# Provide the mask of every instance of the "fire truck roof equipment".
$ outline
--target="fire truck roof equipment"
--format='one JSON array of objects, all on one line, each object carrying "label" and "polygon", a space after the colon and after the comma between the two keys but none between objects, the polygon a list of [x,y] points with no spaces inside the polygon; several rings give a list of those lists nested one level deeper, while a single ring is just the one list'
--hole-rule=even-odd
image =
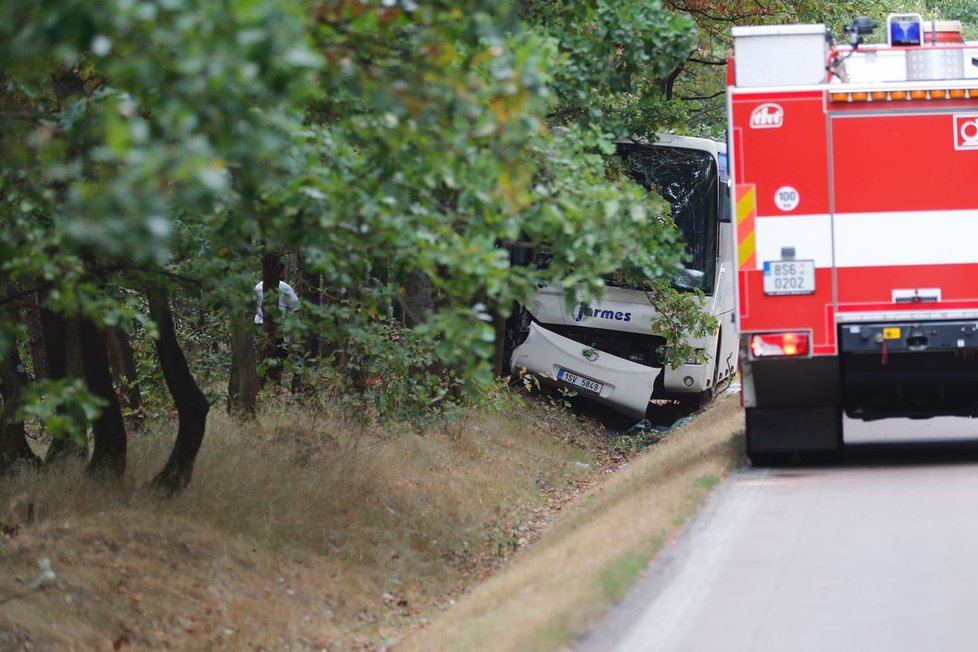
[{"label": "fire truck roof equipment", "polygon": [[732,28],[736,66],[736,85],[747,87],[768,87],[817,84],[823,82],[826,76],[825,65],[829,50],[827,38],[828,32],[824,24],[741,26]]}]

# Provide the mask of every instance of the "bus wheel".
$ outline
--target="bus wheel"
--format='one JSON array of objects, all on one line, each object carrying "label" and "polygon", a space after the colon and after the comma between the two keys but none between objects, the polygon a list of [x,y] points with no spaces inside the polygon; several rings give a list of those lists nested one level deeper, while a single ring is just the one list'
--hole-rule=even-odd
[{"label": "bus wheel", "polygon": [[706,408],[713,402],[715,395],[712,388],[699,393],[683,396],[679,401],[682,412],[688,414],[692,414],[700,411]]}]

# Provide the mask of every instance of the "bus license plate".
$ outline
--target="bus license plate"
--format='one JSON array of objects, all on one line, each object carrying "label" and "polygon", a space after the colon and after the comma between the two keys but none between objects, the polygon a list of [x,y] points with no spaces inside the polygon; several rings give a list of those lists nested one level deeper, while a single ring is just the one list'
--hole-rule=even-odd
[{"label": "bus license plate", "polygon": [[590,379],[579,376],[559,367],[557,377],[558,380],[594,393],[599,394],[603,388],[603,384]]},{"label": "bus license plate", "polygon": [[815,268],[813,260],[792,260],[788,261],[768,261],[764,263],[763,280],[763,291],[767,295],[811,294],[815,292]]}]

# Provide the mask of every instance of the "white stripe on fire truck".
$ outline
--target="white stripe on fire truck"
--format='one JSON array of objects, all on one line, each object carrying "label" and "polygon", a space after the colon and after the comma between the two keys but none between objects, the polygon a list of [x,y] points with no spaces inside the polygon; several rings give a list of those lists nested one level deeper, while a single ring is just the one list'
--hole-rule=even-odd
[{"label": "white stripe on fire truck", "polygon": [[[837,267],[862,267],[978,263],[978,210],[955,211],[886,212],[876,213],[842,213],[835,216],[835,258]],[[833,259],[832,222],[828,214],[767,217],[757,216],[755,224],[757,265],[762,268],[764,261],[782,260],[784,248],[793,247],[796,260],[814,260],[816,267],[831,267]]]},{"label": "white stripe on fire truck", "polygon": [[763,267],[763,262],[781,260],[783,256],[782,248],[793,247],[795,258],[799,260],[814,260],[816,267],[831,267],[832,259],[831,219],[827,213],[813,215],[795,215],[780,217],[759,217],[755,219],[756,251],[757,267]]},{"label": "white stripe on fire truck", "polygon": [[835,252],[837,267],[895,266],[978,263],[978,210],[931,211],[836,214],[835,218],[836,244]]}]

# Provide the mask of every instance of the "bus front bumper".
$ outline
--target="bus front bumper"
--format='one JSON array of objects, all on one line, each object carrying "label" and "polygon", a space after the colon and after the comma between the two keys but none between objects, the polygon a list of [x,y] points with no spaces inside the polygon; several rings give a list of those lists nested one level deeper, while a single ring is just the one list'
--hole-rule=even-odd
[{"label": "bus front bumper", "polygon": [[610,406],[623,413],[639,419],[644,418],[653,392],[655,382],[662,369],[632,362],[589,347],[581,343],[549,331],[534,322],[530,326],[530,331],[526,340],[513,351],[511,369],[512,373],[519,373],[523,370],[539,378],[545,383],[574,390],[581,396]]}]

